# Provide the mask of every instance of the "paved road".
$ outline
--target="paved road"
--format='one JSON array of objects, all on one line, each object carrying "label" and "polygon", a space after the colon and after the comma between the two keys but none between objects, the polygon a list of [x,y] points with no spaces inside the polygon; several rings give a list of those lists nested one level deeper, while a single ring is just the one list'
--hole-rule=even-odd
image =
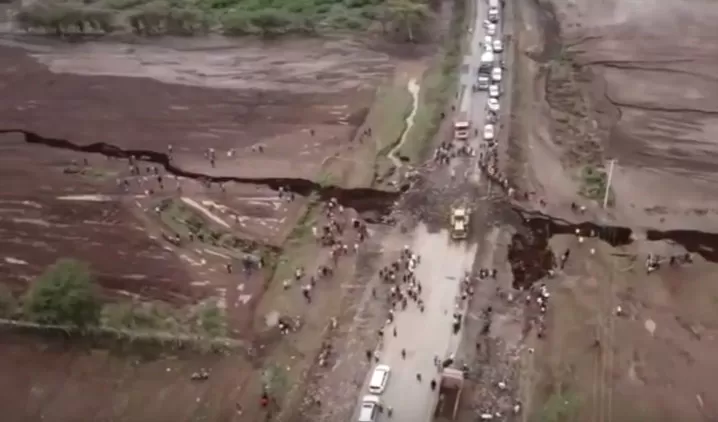
[{"label": "paved road", "polygon": [[[433,362],[436,355],[443,359],[456,351],[461,336],[452,335],[452,314],[455,307],[461,279],[465,272],[471,270],[476,252],[476,246],[452,242],[447,232],[429,233],[425,225],[420,225],[415,232],[411,248],[421,256],[421,262],[415,270],[416,277],[422,284],[422,296],[425,302],[425,312],[421,313],[415,306],[411,306],[405,311],[399,311],[395,322],[398,336],[393,339],[390,328],[386,330],[386,339],[381,356],[381,362],[390,365],[393,371],[387,388],[382,398],[386,405],[392,406],[394,410],[393,421],[406,422],[430,422],[435,403],[438,398],[437,393],[430,390],[429,381],[438,374]],[[401,358],[401,348],[407,349],[406,361]],[[417,382],[416,373],[422,373],[422,382]]]},{"label": "paved road", "polygon": [[[480,152],[484,143],[482,139],[482,133],[487,113],[487,101],[489,97],[487,91],[473,91],[472,87],[477,81],[481,56],[484,50],[481,46],[485,36],[485,30],[483,23],[487,16],[489,6],[485,0],[476,0],[476,11],[474,27],[471,37],[469,54],[465,56],[462,68],[467,70],[461,76],[460,82],[463,93],[458,111],[467,113],[473,128],[478,130],[477,136],[473,136],[473,130],[467,143],[476,151]],[[481,172],[475,171],[478,160],[478,152],[476,158],[470,161],[471,176],[477,184],[481,181]],[[497,24],[497,35],[493,38],[503,37],[503,18]],[[496,59],[500,60],[501,54],[496,54]]]},{"label": "paved road", "polygon": [[[379,417],[379,421],[418,422],[430,422],[433,417],[433,410],[438,399],[438,391],[431,391],[429,384],[430,380],[437,377],[438,372],[433,363],[435,355],[444,358],[457,351],[461,336],[452,334],[451,324],[461,279],[465,272],[471,270],[476,256],[476,244],[470,245],[465,242],[452,242],[446,230],[430,234],[424,225],[419,225],[413,235],[412,250],[421,256],[421,261],[416,270],[417,279],[422,283],[423,290],[422,297],[426,305],[424,313],[419,312],[415,305],[410,305],[406,311],[397,311],[394,325],[397,329],[397,338],[392,337],[392,327],[385,329],[385,341],[380,353],[380,363],[391,365],[392,371],[388,386],[382,396],[384,404],[393,408],[393,415],[390,420],[385,414]],[[484,0],[476,0],[476,14],[471,43],[471,52],[465,57],[461,82],[463,92],[459,110],[467,113],[474,127],[479,129],[477,137],[471,137],[469,141],[474,150],[480,151],[482,130],[486,113],[486,103],[488,96],[486,92],[474,92],[471,88],[476,80],[482,51],[480,44],[484,37],[483,21],[489,8]],[[480,174],[476,166],[477,159],[460,165],[468,168],[472,176]],[[407,357],[404,361],[401,357],[401,349],[406,349]],[[360,396],[367,394],[367,379]],[[417,381],[416,373],[422,374],[422,382]],[[501,35],[501,24],[497,31]]]}]

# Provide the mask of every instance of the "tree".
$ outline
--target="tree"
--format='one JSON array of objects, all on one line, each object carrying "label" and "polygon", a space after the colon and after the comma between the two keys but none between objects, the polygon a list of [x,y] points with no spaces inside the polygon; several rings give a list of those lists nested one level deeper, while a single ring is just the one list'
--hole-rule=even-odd
[{"label": "tree", "polygon": [[388,9],[389,15],[394,23],[406,29],[407,33],[408,41],[414,42],[414,33],[417,28],[431,17],[431,12],[427,4],[420,0],[389,0],[388,5]]},{"label": "tree", "polygon": [[94,283],[88,266],[78,261],[71,259],[60,259],[34,281],[25,299],[25,310],[28,317],[37,322],[47,324],[69,325],[77,327],[95,326],[99,321],[101,306],[96,294]]},{"label": "tree", "polygon": [[293,23],[292,16],[283,10],[275,9],[263,9],[250,13],[248,17],[251,25],[259,29],[263,35],[279,34],[287,31]]}]

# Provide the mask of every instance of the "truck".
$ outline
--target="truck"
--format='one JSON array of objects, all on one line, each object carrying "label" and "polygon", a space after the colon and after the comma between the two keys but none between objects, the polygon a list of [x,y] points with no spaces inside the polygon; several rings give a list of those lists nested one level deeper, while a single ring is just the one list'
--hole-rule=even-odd
[{"label": "truck", "polygon": [[462,206],[457,206],[452,209],[450,220],[451,226],[451,235],[452,239],[457,240],[461,240],[466,238],[468,234],[469,217],[469,213],[466,207]]},{"label": "truck", "polygon": [[491,72],[494,67],[495,59],[494,53],[490,51],[486,51],[480,56],[480,61],[478,73],[479,76],[484,75],[490,76]]},{"label": "truck", "polygon": [[466,113],[463,112],[458,114],[454,122],[454,138],[457,140],[467,140],[469,136],[470,128],[471,124]]},{"label": "truck", "polygon": [[455,419],[464,382],[464,376],[463,372],[457,369],[448,367],[443,369],[440,375],[439,388],[439,398],[435,409],[434,416],[435,420],[439,421],[446,420],[453,420]]}]

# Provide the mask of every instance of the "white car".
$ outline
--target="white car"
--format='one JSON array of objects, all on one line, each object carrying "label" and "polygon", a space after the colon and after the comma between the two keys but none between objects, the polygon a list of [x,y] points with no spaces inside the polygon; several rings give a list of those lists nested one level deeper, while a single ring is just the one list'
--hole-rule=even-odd
[{"label": "white car", "polygon": [[495,39],[492,44],[493,50],[498,53],[502,52],[503,50],[503,45],[501,40],[499,39]]},{"label": "white car", "polygon": [[367,395],[363,397],[360,409],[358,418],[358,422],[376,422],[380,413],[380,409],[381,403],[379,397],[371,395]]},{"label": "white car", "polygon": [[483,49],[484,51],[493,52],[493,38],[489,36],[485,36],[483,41],[480,45]]},{"label": "white car", "polygon": [[486,141],[490,141],[494,139],[495,135],[495,129],[493,124],[488,124],[484,126],[483,133],[483,139]]},{"label": "white car", "polygon": [[493,80],[496,84],[497,83],[501,82],[503,73],[502,68],[498,67],[496,67],[492,69],[491,76],[492,82]]},{"label": "white car", "polygon": [[491,22],[498,22],[500,14],[499,10],[497,7],[493,7],[489,9],[488,14],[488,20]]},{"label": "white car", "polygon": [[389,377],[391,370],[389,366],[381,364],[376,366],[371,376],[368,389],[372,393],[378,395],[382,393],[386,387]]},{"label": "white car", "polygon": [[489,98],[487,102],[487,105],[490,111],[497,113],[500,109],[500,104],[497,98]]},{"label": "white car", "polygon": [[497,28],[496,24],[492,23],[488,25],[488,26],[486,29],[486,34],[493,37],[495,35],[496,35]]},{"label": "white car", "polygon": [[490,86],[489,87],[489,96],[493,98],[498,98],[500,95],[500,90],[499,85],[495,84],[494,84]]}]

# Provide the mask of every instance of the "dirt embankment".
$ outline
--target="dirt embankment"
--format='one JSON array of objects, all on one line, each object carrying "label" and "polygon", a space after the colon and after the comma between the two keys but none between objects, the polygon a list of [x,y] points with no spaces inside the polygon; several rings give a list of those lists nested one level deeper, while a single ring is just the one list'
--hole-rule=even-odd
[{"label": "dirt embankment", "polygon": [[597,2],[579,1],[564,3],[537,1],[523,7],[523,49],[528,60],[521,85],[536,87],[522,94],[529,116],[518,117],[516,134],[527,140],[533,150],[526,154],[536,167],[549,167],[529,172],[535,189],[564,205],[577,198],[583,182],[581,172],[586,166],[606,169],[608,159],[618,159],[611,189],[616,198],[615,217],[630,225],[643,224],[701,229],[710,224],[718,206],[714,200],[715,164],[710,158],[716,149],[713,133],[716,126],[714,104],[718,93],[711,69],[718,66],[714,23],[718,10],[714,3],[698,0],[687,0],[671,4],[646,1],[636,4],[626,1],[607,0]]},{"label": "dirt embankment", "polygon": [[[715,288],[708,280],[715,277],[716,245],[715,163],[710,160],[715,148],[715,83],[712,74],[717,64],[714,24],[718,11],[714,2],[691,0],[675,2],[603,0],[602,1],[528,2],[521,9],[517,36],[521,52],[518,63],[512,146],[521,152],[514,176],[547,201],[546,214],[568,216],[565,220],[523,212],[524,230],[517,231],[511,245],[521,264],[511,263],[515,278],[527,284],[540,280],[551,293],[545,318],[546,332],[523,362],[526,408],[537,417],[546,418],[560,414],[569,419],[616,420],[709,420],[716,415],[713,383],[703,373],[714,372],[715,362],[708,351],[715,347]],[[589,207],[586,216],[598,212],[596,202],[580,197],[581,167],[605,165],[611,157],[617,160],[613,179],[614,207],[600,219],[608,224],[573,224],[584,219],[569,207],[571,201]],[[549,255],[572,251],[566,265],[547,278]],[[644,262],[649,255],[660,261],[660,269],[647,273]],[[584,237],[574,235],[577,228]]]}]

